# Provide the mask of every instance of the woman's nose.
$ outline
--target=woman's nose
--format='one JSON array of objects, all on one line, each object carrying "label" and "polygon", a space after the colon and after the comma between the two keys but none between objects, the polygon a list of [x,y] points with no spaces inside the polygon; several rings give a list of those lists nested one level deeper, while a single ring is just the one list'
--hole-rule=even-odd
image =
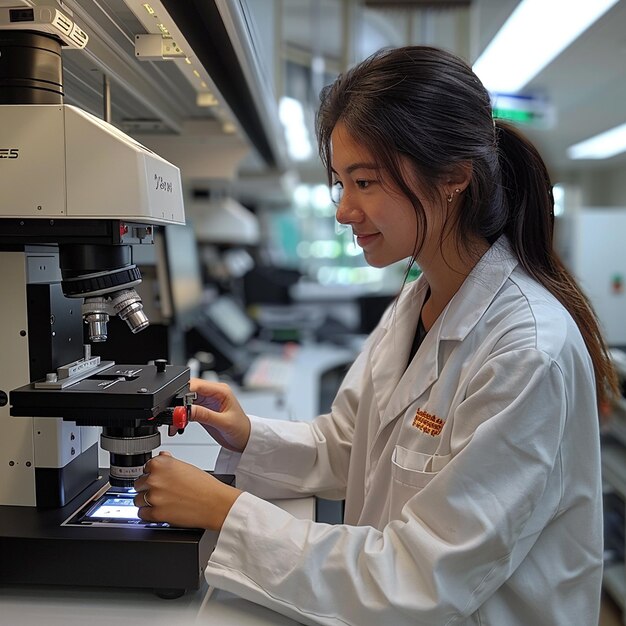
[{"label": "woman's nose", "polygon": [[336,213],[336,219],[339,223],[344,224],[359,223],[363,218],[363,213],[354,203],[349,201],[344,194],[338,205]]}]

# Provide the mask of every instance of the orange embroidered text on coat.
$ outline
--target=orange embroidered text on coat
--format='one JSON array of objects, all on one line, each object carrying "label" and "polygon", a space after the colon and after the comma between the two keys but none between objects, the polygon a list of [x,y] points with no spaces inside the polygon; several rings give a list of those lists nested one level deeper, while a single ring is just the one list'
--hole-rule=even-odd
[{"label": "orange embroidered text on coat", "polygon": [[441,432],[445,423],[443,420],[425,411],[418,409],[412,423],[413,426],[426,433],[432,436],[438,436]]}]

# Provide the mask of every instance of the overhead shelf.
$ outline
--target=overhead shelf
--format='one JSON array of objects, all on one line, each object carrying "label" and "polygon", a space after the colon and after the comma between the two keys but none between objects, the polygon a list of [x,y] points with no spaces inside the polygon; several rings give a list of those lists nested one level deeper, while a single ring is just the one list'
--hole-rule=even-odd
[{"label": "overhead shelf", "polygon": [[[136,0],[115,0],[103,3],[86,0],[65,0],[64,5],[90,37],[86,50],[64,52],[66,101],[102,116],[102,75],[111,83],[112,122],[129,134],[184,135],[190,122],[214,121],[212,132],[228,135],[232,133],[251,147],[268,170],[282,172],[289,168],[284,135],[278,117],[277,103],[255,40],[254,23],[244,1],[206,0],[157,0],[147,3]],[[185,54],[177,58],[143,60],[135,49],[136,35],[154,34],[157,24],[161,30],[168,28]],[[190,80],[189,72],[194,70],[207,94]],[[28,0],[33,4],[44,4],[50,0]],[[208,99],[206,95],[215,95],[216,106]],[[149,13],[149,9],[159,16],[157,21]],[[223,145],[217,140],[217,151]]]},{"label": "overhead shelf", "polygon": [[182,2],[175,0],[162,0],[163,4],[191,46],[195,54],[206,70],[262,158],[269,167],[284,169],[286,164],[286,152],[278,119],[276,101],[257,49],[252,19],[246,5],[240,1],[210,0],[189,0]]}]

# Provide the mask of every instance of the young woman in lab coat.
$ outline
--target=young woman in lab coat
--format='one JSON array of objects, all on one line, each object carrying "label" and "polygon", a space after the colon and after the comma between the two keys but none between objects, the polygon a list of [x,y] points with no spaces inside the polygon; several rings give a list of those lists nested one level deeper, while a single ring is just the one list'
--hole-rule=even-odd
[{"label": "young woman in lab coat", "polygon": [[[339,196],[336,220],[350,227],[369,264],[381,268],[408,257],[423,270],[419,280],[406,285],[370,337],[341,386],[330,412],[309,424],[247,417],[227,385],[200,381],[191,383],[199,398],[192,414],[224,448],[217,464],[236,473],[236,490],[194,467],[163,454],[148,462],[135,499],[142,518],[222,531],[205,573],[209,582],[309,624],[379,626],[470,624],[496,626],[592,626],[597,624],[602,570],[602,516],[597,402],[615,392],[615,376],[592,310],[552,249],[553,201],[548,175],[539,154],[512,127],[492,120],[489,95],[466,63],[445,52],[422,46],[380,52],[340,77],[322,93],[317,125],[321,156]],[[264,499],[312,495],[345,500],[345,524],[329,525],[296,519]]]}]

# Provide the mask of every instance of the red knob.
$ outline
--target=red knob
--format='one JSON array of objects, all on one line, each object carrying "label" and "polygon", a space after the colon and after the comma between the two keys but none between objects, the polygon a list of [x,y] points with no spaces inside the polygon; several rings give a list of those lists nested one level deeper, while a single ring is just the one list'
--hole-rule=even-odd
[{"label": "red knob", "polygon": [[180,431],[184,430],[184,429],[188,423],[187,410],[186,406],[178,406],[174,408],[172,418],[172,423],[175,428]]}]

